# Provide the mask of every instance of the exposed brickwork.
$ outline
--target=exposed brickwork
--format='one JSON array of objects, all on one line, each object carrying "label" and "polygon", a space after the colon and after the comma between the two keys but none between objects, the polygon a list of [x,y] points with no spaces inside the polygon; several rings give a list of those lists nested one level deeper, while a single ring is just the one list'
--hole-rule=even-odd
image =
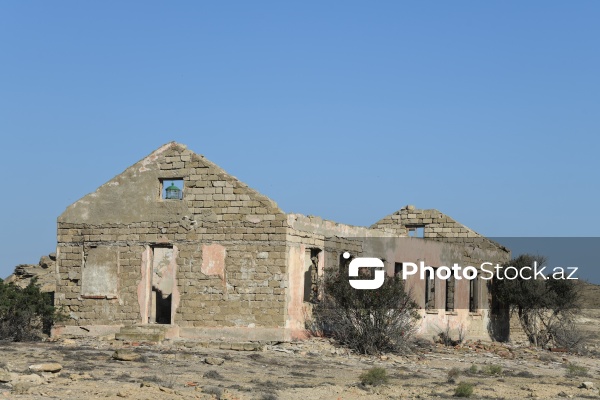
[{"label": "exposed brickwork", "polygon": [[[178,247],[177,283],[181,299],[174,323],[184,327],[247,326],[280,327],[284,325],[286,276],[285,214],[271,201],[225,173],[215,165],[177,144],[170,144],[158,151],[73,205],[58,220],[58,270],[59,274],[57,303],[73,315],[68,324],[130,324],[142,322],[136,289],[141,278],[142,254],[154,246],[169,245]],[[86,249],[95,246],[117,247],[119,254],[119,298],[112,300],[85,299],[81,297],[80,279]],[[219,243],[227,248],[226,283],[220,276],[204,274],[201,269],[203,258],[201,243]],[[181,177],[184,181],[183,201],[160,199],[160,178]],[[136,211],[141,202],[144,213]],[[149,175],[148,179],[139,179],[140,175]]]},{"label": "exposed brickwork", "polygon": [[408,236],[410,228],[423,227],[424,233],[423,237],[427,239],[442,241],[448,243],[477,243],[479,247],[497,248],[502,246],[488,239],[469,228],[457,222],[450,217],[434,209],[418,209],[411,205],[409,205],[392,214],[387,216],[371,226],[371,228],[385,228],[393,230],[397,235]]},{"label": "exposed brickwork", "polygon": [[[140,324],[167,319],[182,336],[216,339],[233,336],[250,340],[285,340],[305,334],[305,319],[310,316],[312,304],[322,296],[322,280],[326,270],[338,270],[348,263],[340,258],[344,250],[358,256],[371,252],[359,238],[405,238],[410,227],[423,225],[425,240],[402,243],[380,251],[389,275],[393,274],[395,265],[406,257],[425,251],[433,265],[440,265],[453,257],[465,263],[487,258],[505,260],[509,252],[436,210],[417,210],[409,206],[381,220],[370,228],[352,226],[295,214],[286,214],[271,200],[252,189],[201,156],[176,143],[168,143],[69,207],[58,219],[57,280],[55,303],[72,316],[66,324],[72,327],[105,325],[111,327]],[[463,281],[456,283],[454,308],[463,308],[463,313],[445,314],[444,284],[436,281],[434,305],[440,316],[428,318],[427,328],[455,317],[455,323],[479,321],[473,330],[484,336],[487,314],[471,317],[468,313],[468,288]],[[160,190],[171,180],[183,180],[182,200],[163,200]],[[422,288],[415,282],[415,295],[422,297]],[[483,287],[479,301],[486,301],[487,291]],[[156,311],[159,304],[167,304],[166,308]],[[87,281],[82,292],[82,280],[84,276]]]}]

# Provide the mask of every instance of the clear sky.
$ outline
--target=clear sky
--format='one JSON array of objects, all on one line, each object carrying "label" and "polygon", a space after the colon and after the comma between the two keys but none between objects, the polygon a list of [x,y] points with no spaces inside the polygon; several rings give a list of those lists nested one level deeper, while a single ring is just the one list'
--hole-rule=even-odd
[{"label": "clear sky", "polygon": [[599,142],[600,122],[600,1],[451,1],[393,1],[352,1],[218,1],[126,1],[0,1],[0,167],[2,172],[0,277],[5,277],[18,263],[36,263],[40,256],[56,250],[56,219],[65,208],[168,141],[179,141],[278,202],[283,211],[310,214],[351,224],[368,225],[406,205],[438,209],[486,236],[600,236]]}]

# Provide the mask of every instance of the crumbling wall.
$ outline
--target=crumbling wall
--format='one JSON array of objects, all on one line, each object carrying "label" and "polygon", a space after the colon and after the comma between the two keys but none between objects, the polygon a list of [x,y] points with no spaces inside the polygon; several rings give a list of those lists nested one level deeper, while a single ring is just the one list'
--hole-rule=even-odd
[{"label": "crumbling wall", "polygon": [[[204,158],[175,143],[168,143],[68,208],[58,219],[58,242],[56,258],[56,305],[63,307],[71,317],[67,322],[70,327],[104,325],[109,327],[163,321],[179,326],[179,335],[186,337],[286,340],[304,335],[305,320],[311,311],[311,303],[319,298],[319,285],[313,281],[322,279],[327,268],[340,268],[342,252],[348,251],[354,256],[377,256],[385,260],[384,264],[389,275],[394,274],[396,263],[406,261],[406,256],[423,254],[432,267],[458,261],[466,263],[483,257],[503,259],[509,252],[435,210],[417,210],[409,206],[368,228],[351,226],[295,214],[285,215],[273,201],[255,191]],[[435,292],[435,310],[422,311],[428,322],[422,324],[426,332],[436,323],[476,321],[482,333],[488,316],[481,313],[447,312],[443,309],[443,289]],[[414,227],[422,228],[426,240],[416,239],[387,248],[369,249],[357,238],[372,237],[406,238]],[[173,180],[183,182],[183,192],[180,199],[164,199],[161,192]],[[455,308],[465,307],[465,282],[455,282]],[[417,301],[423,296],[422,283],[412,282]],[[170,308],[159,310],[152,308],[165,300]],[[482,302],[489,295],[483,289],[479,294]],[[156,257],[164,257],[163,263],[156,263]]]},{"label": "crumbling wall", "polygon": [[[259,335],[280,339],[284,337],[287,277],[285,243],[285,215],[273,201],[251,189],[206,159],[175,143],[169,143],[69,207],[58,219],[58,241],[57,262],[58,282],[56,304],[64,307],[72,315],[67,325],[121,325],[145,323],[151,314],[143,309],[151,286],[165,295],[164,288],[140,284],[147,276],[143,274],[153,255],[153,249],[164,247],[177,249],[176,273],[172,278],[178,298],[172,321],[181,327],[181,336],[220,335],[230,327],[229,334],[235,335],[237,330],[253,331],[244,333],[248,337]],[[91,276],[107,275],[114,278],[113,271],[117,271],[117,295],[99,292],[86,296],[81,280]],[[86,274],[86,256],[93,249],[105,249],[116,257],[103,259],[113,264],[95,267],[100,275]],[[168,200],[161,197],[161,185],[175,179],[183,179],[183,195],[181,200]],[[224,328],[213,334],[210,328]]]},{"label": "crumbling wall", "polygon": [[[408,237],[402,227],[396,227],[392,221],[369,228],[351,226],[323,220],[319,218],[292,214],[287,216],[289,227],[287,237],[290,272],[297,271],[289,279],[295,289],[289,292],[290,302],[288,322],[294,329],[300,329],[310,314],[310,304],[303,302],[300,288],[306,285],[301,269],[305,262],[306,248],[316,248],[323,249],[324,270],[339,271],[341,253],[348,251],[354,257],[375,257],[383,260],[386,271],[389,276],[394,275],[397,266],[402,263],[423,261],[427,265],[434,267],[451,266],[458,262],[462,267],[471,266],[479,268],[482,262],[502,263],[510,258],[508,250],[476,234],[470,242],[466,236],[456,236],[457,241],[439,237],[435,240]],[[419,325],[419,334],[429,338],[449,327],[455,337],[460,329],[470,338],[490,339],[491,324],[507,322],[494,319],[491,312],[491,299],[487,282],[482,280],[477,280],[475,297],[476,309],[470,310],[470,285],[468,280],[455,280],[452,284],[453,296],[450,309],[446,310],[446,299],[447,281],[436,277],[429,285],[434,285],[435,289],[430,308],[425,305],[426,280],[421,280],[417,274],[409,277],[406,282],[406,288],[411,291],[413,298],[420,308],[421,321]],[[412,219],[411,223],[419,222]]]},{"label": "crumbling wall", "polygon": [[[482,262],[489,262],[502,264],[510,260],[510,251],[503,246],[479,234],[435,209],[423,210],[409,205],[375,223],[371,228],[382,228],[393,230],[396,234],[410,237],[410,245],[402,251],[405,257],[417,250],[414,260],[420,259],[433,267],[442,265],[451,266],[456,262],[464,267],[469,265],[479,268]],[[506,339],[508,320],[502,311],[496,312],[492,304],[492,300],[489,288],[491,281],[477,281],[477,311],[469,311],[469,300],[470,287],[468,281],[454,281],[454,311],[446,311],[444,306],[446,296],[447,282],[436,278],[434,284],[437,289],[434,301],[435,309],[425,310],[424,301],[425,282],[414,278],[408,281],[419,303],[423,307],[421,332],[434,333],[450,325],[455,332],[468,325],[470,337],[487,338],[490,334],[497,335],[494,339]],[[436,242],[445,244],[442,250],[431,253],[419,251],[419,247],[428,246]]]},{"label": "crumbling wall", "polygon": [[472,243],[477,242],[478,247],[492,249],[504,247],[496,243],[465,226],[459,223],[450,217],[434,209],[418,209],[411,205],[407,205],[400,210],[394,213],[389,215],[372,225],[371,228],[383,228],[392,230],[397,234],[401,236],[409,236],[414,232],[422,232],[420,231],[412,231],[421,227],[423,234],[422,238],[450,243]]},{"label": "crumbling wall", "polygon": [[[326,270],[338,271],[342,252],[349,251],[354,257],[359,256],[363,253],[362,242],[356,238],[391,235],[393,232],[380,229],[372,229],[338,223],[315,217],[298,214],[287,214],[286,249],[289,286],[286,299],[287,303],[286,312],[286,326],[294,338],[301,338],[306,336],[306,323],[310,322],[313,304],[321,298],[323,289],[322,284]],[[311,292],[316,292],[316,295],[306,295]],[[311,258],[316,258],[316,264]],[[316,266],[316,271],[311,270]]]}]

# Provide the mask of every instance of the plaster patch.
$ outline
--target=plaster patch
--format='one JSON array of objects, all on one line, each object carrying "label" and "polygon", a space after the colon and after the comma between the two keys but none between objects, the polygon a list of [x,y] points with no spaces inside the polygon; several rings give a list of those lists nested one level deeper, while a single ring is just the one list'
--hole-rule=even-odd
[{"label": "plaster patch", "polygon": [[225,284],[225,264],[226,250],[224,246],[217,244],[212,244],[210,245],[202,245],[202,259],[201,272],[207,275],[212,276],[216,275],[220,277]]},{"label": "plaster patch", "polygon": [[81,293],[82,297],[101,298],[117,298],[118,294],[118,249],[113,247],[99,247],[88,249],[82,271],[82,276]]}]

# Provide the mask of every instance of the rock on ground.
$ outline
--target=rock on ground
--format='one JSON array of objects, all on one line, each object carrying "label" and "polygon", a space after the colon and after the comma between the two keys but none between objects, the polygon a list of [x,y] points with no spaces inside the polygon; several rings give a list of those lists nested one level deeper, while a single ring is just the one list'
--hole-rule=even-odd
[{"label": "rock on ground", "polygon": [[58,372],[62,369],[62,365],[58,363],[52,362],[50,363],[44,363],[31,365],[29,366],[29,370],[33,372],[50,372],[54,373]]}]

